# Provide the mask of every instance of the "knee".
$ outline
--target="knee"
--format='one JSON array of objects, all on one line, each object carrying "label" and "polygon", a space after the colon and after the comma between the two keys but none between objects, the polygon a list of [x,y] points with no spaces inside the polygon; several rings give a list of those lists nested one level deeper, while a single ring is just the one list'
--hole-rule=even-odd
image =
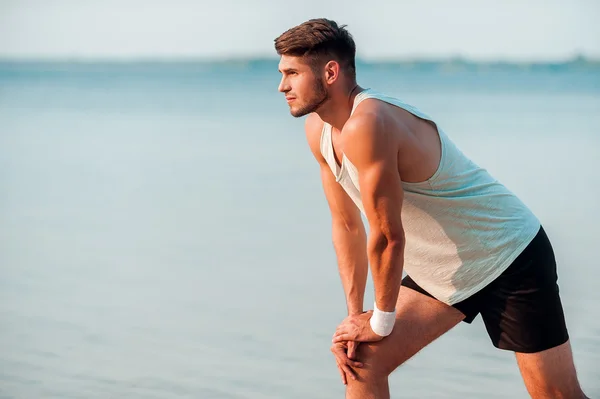
[{"label": "knee", "polygon": [[538,383],[533,383],[530,381],[527,387],[531,397],[534,399],[544,399],[548,398],[565,399],[583,399],[587,398],[577,381],[567,381],[559,379],[551,381],[538,381]]},{"label": "knee", "polygon": [[534,390],[530,390],[530,394],[533,399],[545,399],[549,398],[562,399],[589,399],[581,389],[564,389],[559,387],[545,386],[547,387],[539,388]]},{"label": "knee", "polygon": [[357,357],[364,365],[361,373],[365,376],[373,379],[386,378],[407,359],[402,355],[402,350],[390,351],[389,348],[382,348],[381,343],[361,343],[358,348],[357,353]]}]

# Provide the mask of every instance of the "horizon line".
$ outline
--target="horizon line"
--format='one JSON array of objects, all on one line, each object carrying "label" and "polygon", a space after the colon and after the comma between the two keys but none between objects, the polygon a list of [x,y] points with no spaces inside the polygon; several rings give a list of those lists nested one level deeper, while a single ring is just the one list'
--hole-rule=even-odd
[{"label": "horizon line", "polygon": [[[208,56],[132,56],[128,57],[112,56],[102,56],[98,57],[90,56],[12,56],[0,55],[0,62],[5,63],[23,62],[42,63],[113,63],[117,64],[126,63],[216,63],[265,62],[275,62],[279,60],[279,56],[256,54],[252,55]],[[577,53],[566,57],[552,58],[515,59],[504,57],[482,59],[461,55],[425,56],[365,57],[357,56],[355,62],[365,64],[394,64],[417,63],[457,63],[480,64],[501,64],[520,65],[543,64],[565,64],[577,62],[600,64],[600,56],[591,56],[581,53]]]}]

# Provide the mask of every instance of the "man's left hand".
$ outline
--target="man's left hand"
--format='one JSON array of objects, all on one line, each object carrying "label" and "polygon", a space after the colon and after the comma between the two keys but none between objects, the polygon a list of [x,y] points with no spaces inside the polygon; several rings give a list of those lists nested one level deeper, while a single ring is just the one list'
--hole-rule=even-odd
[{"label": "man's left hand", "polygon": [[371,342],[379,341],[384,338],[372,331],[369,321],[372,315],[373,311],[369,311],[364,313],[356,315],[351,315],[345,318],[337,328],[332,341],[334,343],[346,341]]}]

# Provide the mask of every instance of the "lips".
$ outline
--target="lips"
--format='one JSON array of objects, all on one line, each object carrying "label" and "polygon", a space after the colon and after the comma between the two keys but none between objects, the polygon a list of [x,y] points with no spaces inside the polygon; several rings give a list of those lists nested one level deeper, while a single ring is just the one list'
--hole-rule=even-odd
[{"label": "lips", "polygon": [[293,101],[295,98],[296,97],[286,97],[286,101],[289,102]]}]

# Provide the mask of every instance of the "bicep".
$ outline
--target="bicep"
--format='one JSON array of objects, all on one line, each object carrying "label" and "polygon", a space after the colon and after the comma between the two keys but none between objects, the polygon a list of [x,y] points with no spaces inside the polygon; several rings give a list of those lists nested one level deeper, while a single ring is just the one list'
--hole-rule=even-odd
[{"label": "bicep", "polygon": [[372,161],[362,167],[358,173],[359,183],[361,190],[361,197],[370,228],[373,233],[379,233],[391,240],[401,240],[403,236],[403,230],[401,216],[404,194],[398,169],[397,164],[394,159],[390,155],[389,159],[384,157]]},{"label": "bicep", "polygon": [[403,230],[401,216],[404,194],[398,166],[398,144],[395,134],[387,130],[381,121],[376,117],[368,116],[351,127],[349,143],[346,154],[351,160],[357,169],[362,202],[371,231],[375,236],[383,235],[387,240],[398,241],[403,240]]}]

